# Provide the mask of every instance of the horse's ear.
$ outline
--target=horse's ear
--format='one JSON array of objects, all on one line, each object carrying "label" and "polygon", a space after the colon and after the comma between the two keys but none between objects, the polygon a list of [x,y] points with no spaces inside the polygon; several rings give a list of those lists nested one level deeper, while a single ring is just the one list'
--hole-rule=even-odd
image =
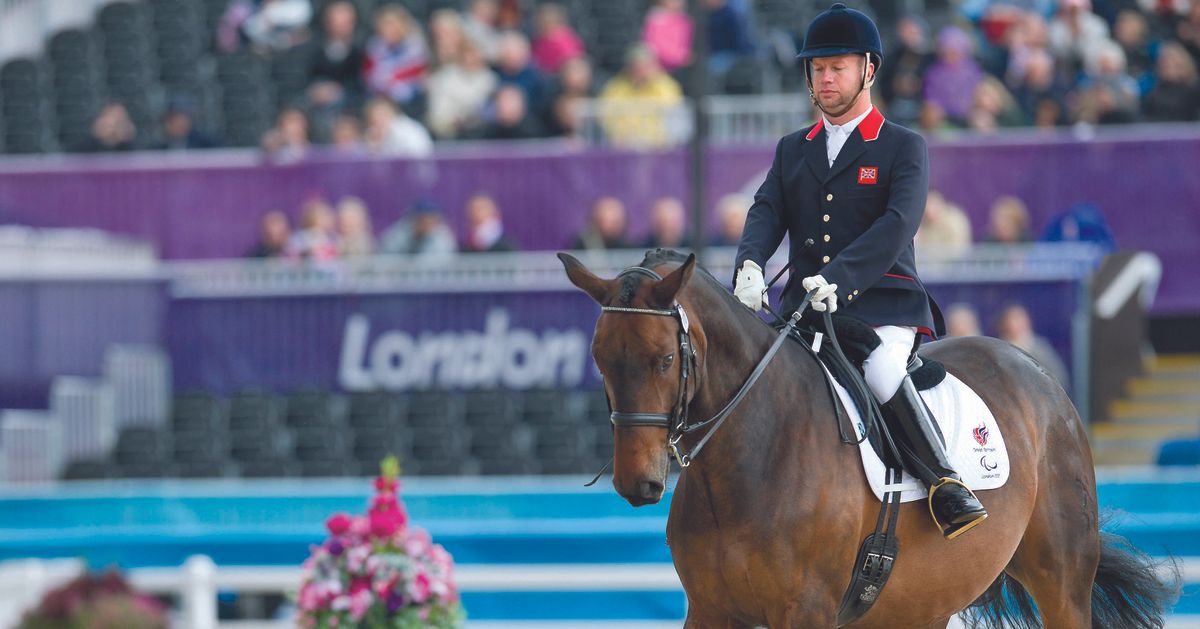
[{"label": "horse's ear", "polygon": [[598,303],[603,304],[609,292],[611,280],[605,280],[597,276],[588,270],[582,262],[572,256],[560,251],[557,256],[563,264],[569,280],[577,287],[589,295]]},{"label": "horse's ear", "polygon": [[651,296],[655,305],[662,308],[669,308],[674,304],[677,294],[688,281],[694,271],[696,260],[695,254],[689,254],[688,258],[681,266],[658,282],[651,290]]}]

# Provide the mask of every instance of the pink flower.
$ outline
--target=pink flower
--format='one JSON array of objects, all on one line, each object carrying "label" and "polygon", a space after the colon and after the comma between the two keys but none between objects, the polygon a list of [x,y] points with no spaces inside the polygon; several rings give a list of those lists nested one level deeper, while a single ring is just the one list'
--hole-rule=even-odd
[{"label": "pink flower", "polygon": [[365,536],[370,533],[371,528],[370,523],[368,518],[364,516],[357,516],[353,518],[350,529],[352,534],[361,537]]},{"label": "pink flower", "polygon": [[358,577],[351,581],[349,592],[351,596],[357,595],[361,592],[370,590],[370,580],[367,578]]},{"label": "pink flower", "polygon": [[427,574],[423,572],[419,572],[410,583],[408,589],[409,596],[418,604],[423,603],[430,598],[431,593],[430,580]]},{"label": "pink flower", "polygon": [[405,542],[405,551],[410,557],[417,558],[424,557],[431,547],[431,538],[426,530],[418,528],[409,531],[408,539]]},{"label": "pink flower", "polygon": [[350,613],[353,620],[358,621],[364,617],[375,600],[368,588],[351,595],[350,599]]},{"label": "pink flower", "polygon": [[384,539],[389,538],[399,531],[405,522],[405,517],[397,511],[394,510],[390,511],[372,511],[369,516],[370,520],[371,534],[378,538]]},{"label": "pink flower", "polygon": [[380,476],[374,480],[374,486],[377,491],[382,492],[393,492],[397,490],[399,484],[397,480],[390,480]]},{"label": "pink flower", "polygon": [[326,521],[326,525],[329,531],[334,535],[342,535],[350,529],[352,522],[351,516],[340,512],[331,517]]}]

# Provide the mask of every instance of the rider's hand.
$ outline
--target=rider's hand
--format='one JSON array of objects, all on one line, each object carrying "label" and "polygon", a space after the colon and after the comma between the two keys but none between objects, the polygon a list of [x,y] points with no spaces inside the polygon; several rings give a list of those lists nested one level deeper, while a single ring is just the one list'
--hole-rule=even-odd
[{"label": "rider's hand", "polygon": [[838,288],[836,284],[830,284],[820,274],[802,279],[802,285],[805,291],[812,291],[816,289],[811,305],[814,311],[823,312],[827,310],[832,314],[837,311],[837,299],[836,290]]},{"label": "rider's hand", "polygon": [[769,305],[762,269],[754,261],[746,260],[741,269],[737,272],[734,293],[735,297],[750,309],[757,312],[765,305]]}]

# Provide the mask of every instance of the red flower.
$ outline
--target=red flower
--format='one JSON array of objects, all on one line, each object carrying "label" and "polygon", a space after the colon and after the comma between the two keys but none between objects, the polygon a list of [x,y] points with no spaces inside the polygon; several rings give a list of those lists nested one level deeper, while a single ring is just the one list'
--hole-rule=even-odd
[{"label": "red flower", "polygon": [[332,516],[326,521],[326,525],[329,531],[334,535],[341,535],[348,531],[352,521],[349,515],[339,512]]},{"label": "red flower", "polygon": [[378,538],[389,538],[395,534],[403,523],[402,518],[396,510],[390,511],[372,511],[370,514],[371,534]]},{"label": "red flower", "polygon": [[396,490],[398,484],[395,479],[388,479],[382,476],[378,476],[374,481],[374,486],[377,491],[382,492],[392,492]]},{"label": "red flower", "polygon": [[364,590],[369,591],[371,583],[370,579],[366,578],[356,578],[350,583],[349,594],[353,596]]}]

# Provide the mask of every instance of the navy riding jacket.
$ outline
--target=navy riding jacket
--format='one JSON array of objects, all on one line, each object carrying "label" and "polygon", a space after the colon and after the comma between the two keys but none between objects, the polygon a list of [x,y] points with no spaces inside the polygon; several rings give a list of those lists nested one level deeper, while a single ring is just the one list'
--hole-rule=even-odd
[{"label": "navy riding jacket", "polygon": [[873,108],[847,139],[831,168],[828,164],[823,118],[812,126],[782,138],[776,148],[773,163],[750,208],[736,258],[736,269],[749,259],[763,268],[786,234],[790,234],[790,258],[796,258],[783,294],[784,312],[793,312],[805,295],[800,279],[820,274],[831,284],[836,284],[839,311],[856,317],[873,326],[894,325],[914,327],[931,338],[945,332],[941,314],[916,273],[913,239],[923,216],[928,187],[929,171],[926,143],[917,133],[885,120],[878,110]]}]

